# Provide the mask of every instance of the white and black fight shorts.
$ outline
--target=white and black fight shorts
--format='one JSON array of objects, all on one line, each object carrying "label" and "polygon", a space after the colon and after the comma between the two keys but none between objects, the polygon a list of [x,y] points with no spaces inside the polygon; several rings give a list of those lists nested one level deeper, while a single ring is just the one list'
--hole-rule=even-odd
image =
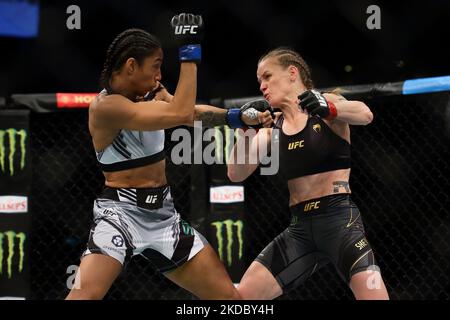
[{"label": "white and black fight shorts", "polygon": [[95,199],[93,208],[94,220],[90,233],[86,251],[83,256],[93,253],[108,255],[116,259],[124,266],[133,255],[141,255],[151,262],[159,271],[165,272],[176,268],[196,255],[207,243],[206,239],[186,222],[180,218],[179,214],[175,209],[169,185],[157,188],[142,188],[138,189],[128,188],[105,188],[99,198]]}]

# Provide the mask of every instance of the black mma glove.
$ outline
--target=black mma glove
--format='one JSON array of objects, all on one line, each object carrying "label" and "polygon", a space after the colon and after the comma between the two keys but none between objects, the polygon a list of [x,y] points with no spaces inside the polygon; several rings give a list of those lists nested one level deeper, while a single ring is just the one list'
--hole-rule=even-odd
[{"label": "black mma glove", "polygon": [[303,110],[307,112],[311,115],[317,115],[327,120],[331,120],[337,117],[337,110],[334,103],[327,101],[323,95],[319,92],[315,90],[307,90],[297,97],[300,101],[299,103]]},{"label": "black mma glove", "polygon": [[203,35],[204,26],[202,17],[199,15],[195,15],[186,13],[182,13],[174,16],[171,21],[172,32],[176,42],[180,46],[179,51],[179,56],[180,62],[192,62],[199,63],[201,60],[201,45],[200,45]]}]

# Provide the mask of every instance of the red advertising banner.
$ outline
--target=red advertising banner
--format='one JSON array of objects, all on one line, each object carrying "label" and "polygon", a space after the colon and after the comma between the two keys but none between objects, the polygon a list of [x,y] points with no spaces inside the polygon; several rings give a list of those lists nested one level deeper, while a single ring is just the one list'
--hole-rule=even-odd
[{"label": "red advertising banner", "polygon": [[57,108],[78,108],[89,107],[89,106],[92,101],[98,94],[99,93],[56,93],[56,100]]}]

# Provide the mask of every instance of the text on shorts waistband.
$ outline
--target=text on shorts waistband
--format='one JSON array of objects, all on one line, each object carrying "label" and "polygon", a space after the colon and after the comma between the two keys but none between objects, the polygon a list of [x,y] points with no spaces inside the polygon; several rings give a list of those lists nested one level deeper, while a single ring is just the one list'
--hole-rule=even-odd
[{"label": "text on shorts waistband", "polygon": [[315,214],[325,212],[328,208],[335,207],[342,204],[342,202],[350,203],[351,201],[349,193],[344,193],[342,194],[330,195],[301,202],[291,207],[290,206],[290,210],[292,215],[302,215]]},{"label": "text on shorts waistband", "polygon": [[170,192],[170,187],[167,185],[155,188],[117,188],[105,187],[101,194],[99,198],[104,198],[112,200],[117,201],[128,203],[139,207],[152,210],[162,208],[164,200]]}]

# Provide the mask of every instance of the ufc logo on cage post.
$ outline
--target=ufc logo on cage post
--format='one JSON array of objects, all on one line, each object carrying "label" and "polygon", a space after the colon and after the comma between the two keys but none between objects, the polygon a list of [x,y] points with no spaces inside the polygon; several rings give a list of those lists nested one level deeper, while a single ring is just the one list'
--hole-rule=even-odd
[{"label": "ufc logo on cage post", "polygon": [[67,278],[66,285],[67,287],[70,291],[72,288],[79,289],[81,288],[81,271],[79,270],[79,266],[75,265],[71,265],[67,267],[66,273],[71,275]]},{"label": "ufc logo on cage post", "polygon": [[186,34],[188,30],[189,32],[187,33],[193,34],[197,34],[196,28],[199,27],[195,25],[191,26],[185,25],[183,26],[176,26],[175,29],[175,34]]}]

